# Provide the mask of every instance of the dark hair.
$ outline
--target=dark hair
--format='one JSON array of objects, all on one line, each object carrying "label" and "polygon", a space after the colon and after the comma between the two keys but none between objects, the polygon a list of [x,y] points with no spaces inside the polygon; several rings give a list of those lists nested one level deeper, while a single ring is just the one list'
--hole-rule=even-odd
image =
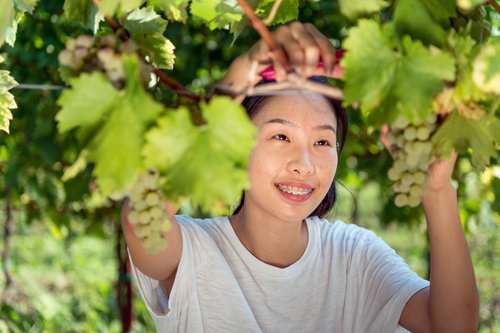
[{"label": "dark hair", "polygon": [[[340,101],[324,96],[331,106],[335,114],[337,121],[337,131],[338,153],[340,153],[346,141],[348,126],[348,120],[346,112],[342,106]],[[331,185],[326,195],[310,216],[317,216],[322,217],[328,213],[333,207],[336,201],[337,197],[335,179]],[[256,117],[255,116],[274,95],[267,95],[265,96],[248,96],[243,100],[242,104],[245,108],[250,118]],[[329,83],[322,77],[315,76],[308,79],[317,82],[327,84]],[[244,193],[243,193],[239,204],[234,211],[233,215],[240,211],[244,204]],[[261,81],[258,85],[268,84],[275,81]]]}]

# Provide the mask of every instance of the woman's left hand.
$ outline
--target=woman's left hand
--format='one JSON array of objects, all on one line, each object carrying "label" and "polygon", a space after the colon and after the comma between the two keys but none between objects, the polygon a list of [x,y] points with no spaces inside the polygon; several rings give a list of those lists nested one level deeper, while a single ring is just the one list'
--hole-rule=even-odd
[{"label": "woman's left hand", "polygon": [[451,178],[457,158],[457,154],[454,150],[447,159],[441,160],[437,160],[432,163],[431,164],[428,169],[428,178],[427,183],[426,192],[438,192],[451,186]]}]

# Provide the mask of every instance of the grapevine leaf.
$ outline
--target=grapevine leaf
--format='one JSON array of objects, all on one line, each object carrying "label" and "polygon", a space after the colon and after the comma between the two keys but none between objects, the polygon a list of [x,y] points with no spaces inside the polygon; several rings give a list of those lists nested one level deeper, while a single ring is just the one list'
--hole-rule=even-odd
[{"label": "grapevine leaf", "polygon": [[444,86],[444,80],[454,80],[454,60],[448,55],[436,49],[431,49],[424,46],[418,41],[413,41],[408,37],[403,38],[399,51],[390,37],[390,29],[382,30],[374,21],[360,20],[359,25],[351,29],[344,45],[347,51],[342,63],[345,69],[345,102],[352,104],[360,101],[363,112],[370,113],[376,110],[372,115],[372,121],[379,124],[392,120],[399,113],[403,113],[411,119],[424,116],[429,110],[432,104],[432,99]]},{"label": "grapevine leaf", "polygon": [[473,75],[473,79],[476,85],[482,90],[489,93],[500,94],[500,37],[491,38],[489,45],[484,46],[480,53],[477,57],[474,62]]},{"label": "grapevine leaf", "polygon": [[472,76],[473,62],[477,54],[478,47],[476,42],[469,35],[463,35],[455,34],[449,36],[448,43],[452,48],[456,59],[457,69],[457,77],[454,91],[454,95],[457,100],[463,100],[468,101],[472,100],[479,101],[485,99],[485,94],[474,82]]},{"label": "grapevine leaf", "polygon": [[384,0],[371,0],[367,1],[361,0],[339,0],[340,9],[343,15],[352,20],[364,14],[376,12],[387,6],[389,4]]},{"label": "grapevine leaf", "polygon": [[146,143],[144,147],[143,153],[145,160],[145,164],[163,170],[168,166],[174,164],[180,157],[192,144],[196,137],[196,127],[192,124],[190,114],[188,108],[181,107],[176,110],[169,112],[158,120],[157,126],[149,131],[146,135]]},{"label": "grapevine leaf", "polygon": [[121,197],[127,187],[134,182],[142,165],[141,150],[143,143],[143,136],[146,129],[162,110],[161,105],[155,102],[144,90],[140,76],[140,63],[135,55],[122,56],[127,80],[127,86],[122,96],[116,100],[110,115],[103,126],[98,132],[89,145],[89,159],[95,163],[95,173],[99,187],[104,195],[117,195]]},{"label": "grapevine leaf", "polygon": [[168,39],[163,36],[167,26],[167,22],[156,13],[152,7],[149,7],[135,10],[126,16],[122,23],[123,25],[131,35],[132,39],[138,44],[142,51],[150,57],[153,64],[157,67],[161,68],[172,69],[175,61],[174,46]]},{"label": "grapevine leaf", "polygon": [[159,8],[164,11],[169,20],[177,21],[182,22],[186,22],[188,15],[187,10],[190,0],[150,0],[148,3]]},{"label": "grapevine leaf", "polygon": [[[8,133],[9,133],[9,128],[10,120],[12,120],[12,116],[11,109],[17,108],[16,101],[15,103],[14,96],[8,91],[17,85],[17,83],[9,74],[9,72],[0,69],[0,129]],[[0,63],[3,63],[3,59],[0,55]]]},{"label": "grapevine leaf", "polygon": [[33,10],[39,1],[40,0],[14,0],[14,3],[17,9],[22,12],[27,12],[30,14],[32,14]]},{"label": "grapevine leaf", "polygon": [[[6,40],[7,36],[12,28],[16,25],[14,5],[11,0],[0,0],[0,8],[3,10],[0,10],[0,48]],[[14,42],[11,40],[12,44]]]},{"label": "grapevine leaf", "polygon": [[190,145],[175,163],[169,166],[166,171],[167,179],[164,189],[170,198],[190,197],[194,205],[200,205],[203,210],[215,213],[220,212],[215,208],[220,207],[220,203],[234,204],[241,194],[242,189],[250,185],[246,169],[250,152],[254,144],[255,129],[249,120],[241,105],[225,97],[214,97],[209,104],[202,104],[201,108],[207,124],[197,128],[196,135],[191,141]]},{"label": "grapevine leaf", "polygon": [[93,30],[95,34],[96,30],[97,32],[99,22],[102,17],[98,12],[96,7],[92,0],[65,0],[63,10],[64,8],[64,16],[68,22],[80,22],[86,27]]},{"label": "grapevine leaf", "polygon": [[490,159],[498,156],[498,147],[500,147],[500,120],[491,115],[483,117],[477,120],[467,119],[456,112],[453,112],[433,136],[432,142],[438,156],[448,156],[454,148],[460,152],[466,152],[470,149],[472,157],[472,164],[477,168],[481,170],[490,163]]},{"label": "grapevine leaf", "polygon": [[114,88],[103,74],[99,72],[94,72],[90,74],[85,73],[75,79],[71,80],[72,89],[64,91],[57,102],[62,108],[56,116],[60,132],[64,132],[79,126],[86,127],[90,127],[101,121],[106,114],[110,111],[119,95],[118,91]]},{"label": "grapevine leaf", "polygon": [[103,15],[113,15],[116,13],[126,13],[132,10],[139,8],[143,1],[144,0],[101,0],[99,3],[99,8]]},{"label": "grapevine leaf", "polygon": [[358,26],[354,27],[349,30],[349,35],[344,43],[344,47],[347,51],[342,61],[342,65],[346,70],[344,78],[346,83],[344,91],[345,95],[345,102],[351,104],[361,101],[363,109],[368,112],[375,110],[386,96],[391,88],[395,76],[396,66],[398,59],[397,55],[393,50],[393,43],[385,37],[381,29],[374,21],[364,20],[360,20]]},{"label": "grapevine leaf", "polygon": [[243,11],[239,5],[238,5],[236,0],[193,0],[191,4],[190,11],[192,15],[200,18],[205,21],[208,27],[212,30],[219,28],[228,28],[232,25],[242,20],[243,15]]},{"label": "grapevine leaf", "polygon": [[422,40],[423,42],[438,45],[442,45],[446,38],[446,33],[445,28],[449,27],[449,18],[455,14],[454,5],[454,0],[445,0],[441,1],[431,0],[399,0],[397,4],[394,15],[394,20],[398,34],[402,36],[407,34],[416,39]]},{"label": "grapevine leaf", "polygon": [[[299,14],[299,2],[296,0],[283,0],[278,9],[274,18],[270,24],[271,25],[281,24],[297,19]],[[256,10],[256,13],[263,18],[267,18],[270,14],[272,8],[276,1],[274,0],[262,0],[259,4]]]}]

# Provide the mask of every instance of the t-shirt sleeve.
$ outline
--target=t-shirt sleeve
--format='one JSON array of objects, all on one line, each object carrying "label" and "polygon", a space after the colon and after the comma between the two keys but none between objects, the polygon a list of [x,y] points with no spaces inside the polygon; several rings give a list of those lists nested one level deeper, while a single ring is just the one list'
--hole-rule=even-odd
[{"label": "t-shirt sleeve", "polygon": [[357,253],[359,262],[359,274],[360,298],[365,301],[361,306],[365,332],[402,332],[398,324],[402,310],[410,297],[423,288],[429,286],[429,282],[419,277],[395,251],[371,231],[367,231],[363,236],[363,240],[359,245]]}]

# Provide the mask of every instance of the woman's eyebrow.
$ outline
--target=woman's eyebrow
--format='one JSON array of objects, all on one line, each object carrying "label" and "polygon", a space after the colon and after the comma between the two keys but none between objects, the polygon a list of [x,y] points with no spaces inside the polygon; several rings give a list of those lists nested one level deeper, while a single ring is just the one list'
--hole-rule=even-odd
[{"label": "woman's eyebrow", "polygon": [[292,122],[284,119],[278,118],[274,118],[265,122],[264,125],[273,123],[277,123],[290,126],[293,127],[299,127]]},{"label": "woman's eyebrow", "polygon": [[333,126],[329,125],[320,125],[315,127],[312,129],[317,130],[330,130],[334,132],[335,133],[336,133],[336,129]]},{"label": "woman's eyebrow", "polygon": [[[274,118],[265,122],[264,125],[268,124],[277,123],[285,125],[292,127],[297,128],[298,126],[292,122],[284,119],[278,118]],[[330,130],[334,132],[336,135],[336,130],[333,126],[326,124],[324,125],[322,125],[316,126],[312,129],[314,130]]]}]

